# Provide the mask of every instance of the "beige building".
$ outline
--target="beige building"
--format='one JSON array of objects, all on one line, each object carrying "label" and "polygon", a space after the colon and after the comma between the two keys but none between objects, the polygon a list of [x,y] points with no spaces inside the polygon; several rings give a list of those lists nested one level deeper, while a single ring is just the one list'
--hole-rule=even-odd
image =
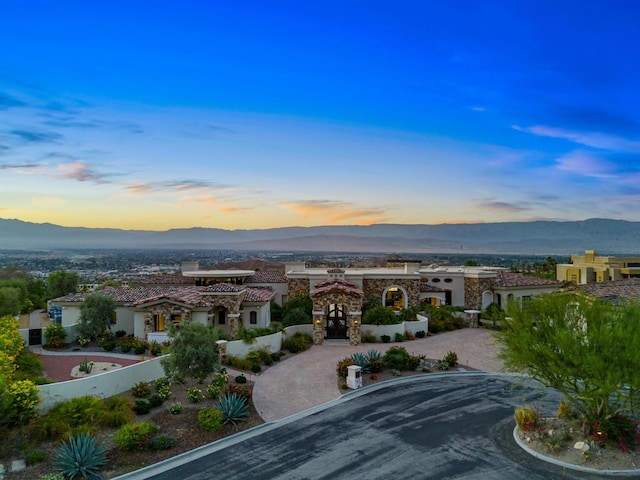
[{"label": "beige building", "polygon": [[598,254],[596,250],[586,250],[584,255],[571,255],[571,263],[567,264],[558,264],[556,267],[556,279],[563,282],[569,282],[579,285],[593,283],[599,283],[632,278],[640,278],[640,257],[603,256]]}]

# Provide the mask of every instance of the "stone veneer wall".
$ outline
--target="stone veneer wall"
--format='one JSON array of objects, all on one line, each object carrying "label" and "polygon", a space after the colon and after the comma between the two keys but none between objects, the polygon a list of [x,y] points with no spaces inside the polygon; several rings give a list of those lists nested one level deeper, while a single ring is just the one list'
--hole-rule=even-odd
[{"label": "stone veneer wall", "polygon": [[361,332],[360,328],[361,320],[362,298],[358,295],[350,295],[346,293],[336,291],[313,297],[314,325],[314,344],[321,344],[324,342],[327,306],[331,304],[341,304],[345,307],[347,315],[347,326],[350,343],[352,345],[359,345],[361,342]]},{"label": "stone veneer wall", "polygon": [[303,291],[305,295],[309,295],[310,291],[310,280],[307,278],[287,278],[287,293],[289,300]]},{"label": "stone veneer wall", "polygon": [[191,321],[191,310],[186,307],[167,302],[149,307],[145,309],[144,318],[144,326],[145,340],[148,333],[153,332],[154,324],[153,316],[156,314],[164,315],[165,319],[165,325],[172,320],[170,320],[171,315],[181,315],[183,321]]},{"label": "stone veneer wall", "polygon": [[482,292],[493,289],[493,278],[466,278],[464,280],[464,307],[472,309],[481,310],[482,306]]},{"label": "stone veneer wall", "polygon": [[365,279],[363,281],[363,289],[365,297],[373,296],[381,301],[385,289],[391,286],[398,286],[402,287],[406,290],[408,297],[408,307],[419,305],[420,289],[420,279]]}]

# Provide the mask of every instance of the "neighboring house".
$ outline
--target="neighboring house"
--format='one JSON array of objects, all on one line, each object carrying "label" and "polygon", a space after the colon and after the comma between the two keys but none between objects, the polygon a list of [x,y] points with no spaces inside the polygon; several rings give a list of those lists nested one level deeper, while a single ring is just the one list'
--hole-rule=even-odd
[{"label": "neighboring house", "polygon": [[492,288],[494,297],[494,302],[504,310],[507,304],[515,300],[521,304],[532,297],[560,289],[563,283],[555,280],[539,278],[506,271],[498,271]]},{"label": "neighboring house", "polygon": [[573,283],[577,285],[614,281],[630,278],[640,278],[640,256],[600,256],[596,250],[586,250],[584,255],[571,255],[571,263],[567,264],[558,264],[556,267],[556,278],[560,281]]},{"label": "neighboring house", "polygon": [[640,301],[640,278],[632,278],[622,280],[598,283],[590,283],[586,285],[578,287],[577,290],[591,296],[600,298],[614,302],[627,301]]},{"label": "neighboring house", "polygon": [[[202,287],[195,286],[141,287],[106,287],[98,292],[113,299],[117,306],[114,315],[113,330],[123,330],[137,337],[147,339],[164,339],[169,322],[177,324],[183,321],[196,321],[208,325],[214,325],[233,336],[240,326],[248,328],[267,327],[270,323],[270,301],[276,293],[267,288],[258,288],[222,283]],[[53,300],[56,305],[62,307],[62,326],[73,325],[79,321],[82,302],[89,293],[75,293]]]}]

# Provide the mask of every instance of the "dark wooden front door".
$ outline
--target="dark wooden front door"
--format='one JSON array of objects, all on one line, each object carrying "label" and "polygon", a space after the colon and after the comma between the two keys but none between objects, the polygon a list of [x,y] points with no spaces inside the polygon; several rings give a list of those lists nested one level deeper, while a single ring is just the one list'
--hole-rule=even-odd
[{"label": "dark wooden front door", "polygon": [[347,316],[343,305],[339,304],[331,304],[329,307],[326,319],[326,339],[343,339],[347,337]]}]

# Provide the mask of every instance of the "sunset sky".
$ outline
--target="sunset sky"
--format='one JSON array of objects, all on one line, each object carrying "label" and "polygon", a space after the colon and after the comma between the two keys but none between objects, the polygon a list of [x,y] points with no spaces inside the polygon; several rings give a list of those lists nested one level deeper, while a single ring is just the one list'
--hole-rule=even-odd
[{"label": "sunset sky", "polygon": [[73,226],[160,230],[197,226],[236,229],[339,224],[403,223],[421,224],[583,219],[601,217],[640,221],[640,3],[630,0],[586,1],[543,0],[295,1],[38,1],[4,1],[0,18],[0,217]]}]

